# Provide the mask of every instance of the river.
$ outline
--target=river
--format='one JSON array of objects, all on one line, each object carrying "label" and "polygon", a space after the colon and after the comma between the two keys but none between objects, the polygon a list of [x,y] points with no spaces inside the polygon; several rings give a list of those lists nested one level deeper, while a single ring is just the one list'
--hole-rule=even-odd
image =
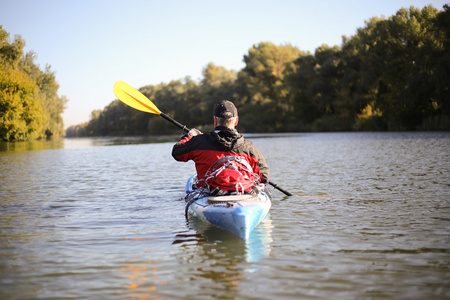
[{"label": "river", "polygon": [[176,162],[171,156],[171,148],[176,139],[158,140],[135,138],[66,139],[32,143],[0,144],[0,299],[450,299],[450,133],[429,132],[399,133],[323,133],[264,135],[247,135],[264,154],[271,169],[271,180],[295,195],[290,198],[272,188],[273,204],[268,216],[246,241],[195,220],[186,221],[184,215],[184,184],[194,170],[193,164]]}]

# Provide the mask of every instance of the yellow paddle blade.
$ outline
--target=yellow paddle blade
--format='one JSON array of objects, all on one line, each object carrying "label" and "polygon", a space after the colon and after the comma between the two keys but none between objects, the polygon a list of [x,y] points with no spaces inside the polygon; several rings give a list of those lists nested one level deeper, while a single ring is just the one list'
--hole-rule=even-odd
[{"label": "yellow paddle blade", "polygon": [[159,115],[162,113],[153,103],[153,102],[140,92],[126,83],[122,81],[117,81],[114,86],[114,92],[118,99],[129,106],[141,111],[142,111]]}]

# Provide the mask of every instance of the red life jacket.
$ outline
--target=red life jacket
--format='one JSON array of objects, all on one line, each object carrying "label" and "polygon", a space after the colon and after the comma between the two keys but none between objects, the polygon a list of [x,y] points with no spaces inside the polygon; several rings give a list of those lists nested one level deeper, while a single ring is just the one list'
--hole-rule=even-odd
[{"label": "red life jacket", "polygon": [[252,187],[259,182],[259,177],[253,170],[248,161],[247,161],[241,156],[224,156],[215,162],[208,170],[205,175],[205,186],[211,191],[218,188],[224,192],[232,192],[243,193],[252,191]]}]

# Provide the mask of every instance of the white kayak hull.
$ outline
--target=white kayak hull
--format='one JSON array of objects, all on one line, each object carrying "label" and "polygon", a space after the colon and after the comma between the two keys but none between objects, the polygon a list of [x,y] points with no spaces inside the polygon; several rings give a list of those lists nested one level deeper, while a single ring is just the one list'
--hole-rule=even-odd
[{"label": "white kayak hull", "polygon": [[271,207],[271,195],[267,192],[262,192],[256,195],[245,194],[243,195],[229,195],[217,197],[206,196],[199,193],[196,196],[197,191],[189,189],[192,184],[192,177],[186,185],[186,191],[191,197],[187,196],[187,213],[201,220],[229,231],[244,239],[248,239],[253,230],[267,215]]}]

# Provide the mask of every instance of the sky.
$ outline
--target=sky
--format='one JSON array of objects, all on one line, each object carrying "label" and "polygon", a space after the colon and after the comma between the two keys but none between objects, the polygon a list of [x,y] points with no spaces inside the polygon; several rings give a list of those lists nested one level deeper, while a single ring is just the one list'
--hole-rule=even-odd
[{"label": "sky", "polygon": [[89,121],[93,110],[102,109],[116,99],[113,90],[114,82],[121,80],[136,88],[148,85],[155,85],[189,77],[197,81],[202,79],[202,70],[211,62],[226,69],[238,71],[244,67],[243,58],[253,46],[263,42],[271,42],[277,45],[291,44],[303,51],[313,52],[324,43],[330,46],[341,45],[343,36],[350,37],[372,17],[388,17],[394,15],[400,8],[413,6],[420,8],[430,4],[440,10],[449,0],[272,0],[146,0],[0,0],[0,24],[10,35],[11,40],[18,34],[26,41],[25,52],[32,51],[38,56],[35,61],[43,70],[49,64],[60,86],[58,94],[70,99],[63,115],[65,128]]}]

